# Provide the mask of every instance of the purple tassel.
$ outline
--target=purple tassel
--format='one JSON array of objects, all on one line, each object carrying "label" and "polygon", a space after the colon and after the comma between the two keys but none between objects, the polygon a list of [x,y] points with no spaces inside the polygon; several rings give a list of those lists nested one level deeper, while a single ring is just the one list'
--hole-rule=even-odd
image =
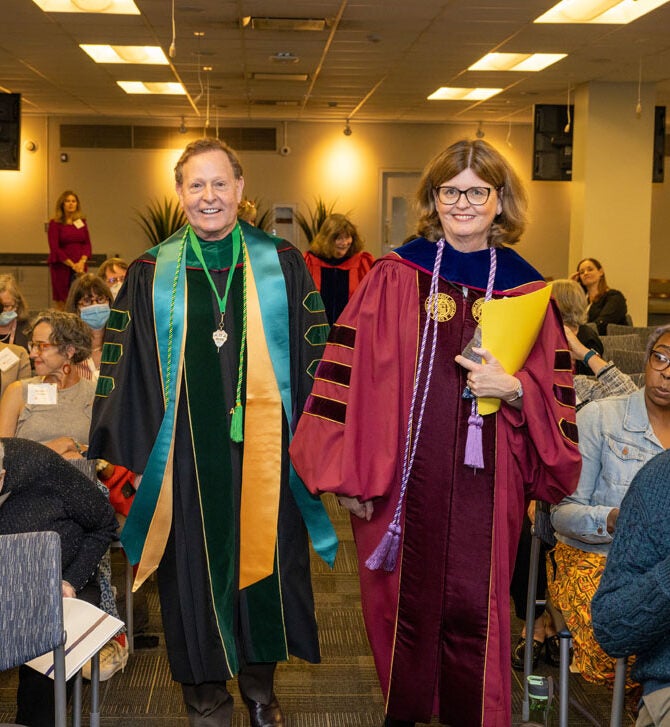
[{"label": "purple tassel", "polygon": [[389,524],[386,532],[377,547],[365,562],[366,567],[370,570],[377,570],[382,569],[389,572],[394,571],[396,564],[399,550],[401,529],[398,523],[392,521]]},{"label": "purple tassel", "polygon": [[476,400],[473,404],[472,412],[468,420],[468,429],[465,452],[464,464],[472,467],[476,469],[484,469],[482,436],[483,418],[477,413]]}]

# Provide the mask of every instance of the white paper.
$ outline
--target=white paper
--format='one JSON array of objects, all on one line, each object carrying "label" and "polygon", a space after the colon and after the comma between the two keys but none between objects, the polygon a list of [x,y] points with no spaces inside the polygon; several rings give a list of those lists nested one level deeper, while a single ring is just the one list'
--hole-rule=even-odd
[{"label": "white paper", "polygon": [[33,405],[57,405],[57,384],[45,383],[34,384],[28,384],[27,403]]},{"label": "white paper", "polygon": [[[122,621],[106,613],[88,602],[74,598],[63,598],[64,624],[67,637],[65,648],[65,657],[66,679],[70,678],[124,626]],[[27,662],[27,665],[54,679],[53,651]]]},{"label": "white paper", "polygon": [[0,350],[0,372],[5,372],[20,361],[19,357],[8,347]]}]

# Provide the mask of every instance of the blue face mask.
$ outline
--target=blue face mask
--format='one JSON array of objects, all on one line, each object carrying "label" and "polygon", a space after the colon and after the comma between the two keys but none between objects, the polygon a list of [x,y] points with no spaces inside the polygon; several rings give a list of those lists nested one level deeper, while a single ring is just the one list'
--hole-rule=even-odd
[{"label": "blue face mask", "polygon": [[94,330],[102,329],[106,324],[110,315],[110,306],[108,302],[103,304],[96,304],[82,308],[80,311],[80,317],[88,326]]},{"label": "blue face mask", "polygon": [[17,317],[17,311],[4,311],[0,313],[0,326],[6,326],[13,322]]}]

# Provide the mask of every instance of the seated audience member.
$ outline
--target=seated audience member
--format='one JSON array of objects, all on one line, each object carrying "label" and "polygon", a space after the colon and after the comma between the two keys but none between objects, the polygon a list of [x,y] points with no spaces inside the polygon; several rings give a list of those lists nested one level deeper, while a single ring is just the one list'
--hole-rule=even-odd
[{"label": "seated audience member", "polygon": [[569,328],[565,327],[565,332],[572,360],[582,363],[589,371],[589,375],[577,375],[573,378],[578,410],[590,401],[632,393],[638,389],[631,377],[619,370],[613,362],[608,362],[598,353],[586,347]]},{"label": "seated audience member", "polygon": [[[592,327],[586,325],[588,301],[582,288],[576,281],[564,279],[552,281],[552,294],[556,301],[562,316],[565,327],[569,329],[586,348],[595,351],[598,355],[603,355],[604,347],[597,333]],[[575,368],[573,373],[581,375],[591,375],[591,371],[588,366],[581,361],[573,358]]]},{"label": "seated audience member", "polygon": [[577,272],[574,277],[580,283],[587,295],[589,304],[587,315],[589,322],[595,322],[599,335],[607,335],[607,324],[628,325],[626,299],[620,291],[609,288],[606,279],[604,270],[600,262],[592,257],[581,260],[577,267]]},{"label": "seated audience member", "polygon": [[590,604],[601,578],[609,549],[616,531],[620,504],[634,476],[646,462],[670,446],[670,383],[667,362],[670,355],[670,324],[655,330],[648,341],[644,388],[625,396],[592,401],[578,412],[579,446],[583,463],[577,491],[552,508],[551,520],[558,542],[552,554],[555,568],[553,580],[550,573],[549,591],[552,602],[561,612],[572,635],[574,650],[574,666],[588,681],[607,683],[613,678],[614,662],[603,651],[594,638],[590,615]]},{"label": "seated audience member", "polygon": [[80,376],[97,381],[99,374],[106,325],[110,315],[113,296],[105,281],[90,272],[78,277],[71,286],[65,306],[65,311],[78,315],[91,330],[92,342],[91,356],[78,364]]},{"label": "seated audience member", "polygon": [[111,257],[102,262],[98,270],[97,275],[106,282],[114,299],[115,299],[126,277],[128,267],[128,263],[123,259],[119,257]]},{"label": "seated audience member", "polygon": [[[617,524],[617,531],[600,584],[591,604],[593,627],[596,638],[605,651],[613,657],[637,656],[631,672],[642,687],[642,704],[635,727],[668,727],[670,723],[670,587],[670,451],[658,455],[639,470],[622,501]],[[670,377],[670,350],[663,354],[666,374]]]},{"label": "seated audience member", "polygon": [[[113,511],[106,498],[87,477],[48,448],[35,442],[17,438],[3,438],[0,442],[0,534],[49,531],[55,531],[60,535],[62,560],[63,597],[80,598],[96,605],[100,605],[100,591],[97,579],[98,565],[114,537],[116,525]],[[25,665],[19,668],[19,679],[16,722],[29,727],[49,727],[54,724],[54,691],[53,680]]]},{"label": "seated audience member", "polygon": [[329,324],[333,325],[346,305],[349,299],[371,267],[374,261],[371,254],[363,250],[363,241],[353,223],[342,214],[331,214],[324,221],[304,256],[309,271],[322,297]]},{"label": "seated audience member", "polygon": [[13,276],[6,274],[0,276],[0,304],[2,308],[0,315],[0,343],[5,343],[17,345],[27,349],[27,337],[24,330],[28,324],[29,312],[27,303]]},{"label": "seated audience member", "polygon": [[32,373],[30,360],[26,349],[21,346],[10,344],[0,343],[0,398],[5,390],[12,382],[30,377]]}]

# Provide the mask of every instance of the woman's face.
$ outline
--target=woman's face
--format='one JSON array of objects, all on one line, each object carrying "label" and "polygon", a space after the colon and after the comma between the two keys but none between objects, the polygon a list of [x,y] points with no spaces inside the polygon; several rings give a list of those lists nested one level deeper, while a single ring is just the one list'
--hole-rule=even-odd
[{"label": "woman's face", "polygon": [[351,235],[347,233],[340,233],[333,241],[333,257],[340,259],[346,256],[353,242],[353,239]]},{"label": "woman's face", "polygon": [[17,302],[13,295],[9,291],[5,290],[5,291],[0,292],[0,306],[2,311],[10,312],[16,310]]},{"label": "woman's face", "polygon": [[29,343],[30,357],[33,361],[35,370],[38,375],[43,376],[60,371],[65,364],[69,362],[69,358],[58,351],[57,345],[50,342],[50,338],[52,334],[52,328],[47,322],[40,322],[33,330],[32,335],[32,339]]},{"label": "woman's face", "polygon": [[70,215],[74,214],[77,210],[78,206],[77,198],[73,195],[68,195],[63,202],[63,210],[66,215]]},{"label": "woman's face", "polygon": [[592,261],[587,259],[582,262],[578,267],[578,271],[580,282],[587,288],[592,285],[597,284],[604,274],[603,268],[599,269]]},{"label": "woman's face", "polygon": [[670,410],[670,366],[661,372],[652,367],[651,359],[655,358],[656,365],[663,365],[663,359],[670,359],[670,333],[665,333],[659,339],[653,347],[650,358],[646,365],[645,372],[645,399],[653,404],[657,407]]},{"label": "woman's face", "polygon": [[471,169],[467,168],[454,177],[441,183],[438,187],[449,187],[464,191],[474,187],[485,188],[490,191],[487,201],[480,205],[473,205],[467,198],[465,194],[461,194],[456,202],[449,204],[442,203],[437,190],[434,194],[436,209],[447,241],[458,250],[465,252],[470,252],[486,248],[488,244],[488,238],[491,225],[495,217],[502,212],[502,203],[498,191],[492,188],[490,184],[478,177]]}]

